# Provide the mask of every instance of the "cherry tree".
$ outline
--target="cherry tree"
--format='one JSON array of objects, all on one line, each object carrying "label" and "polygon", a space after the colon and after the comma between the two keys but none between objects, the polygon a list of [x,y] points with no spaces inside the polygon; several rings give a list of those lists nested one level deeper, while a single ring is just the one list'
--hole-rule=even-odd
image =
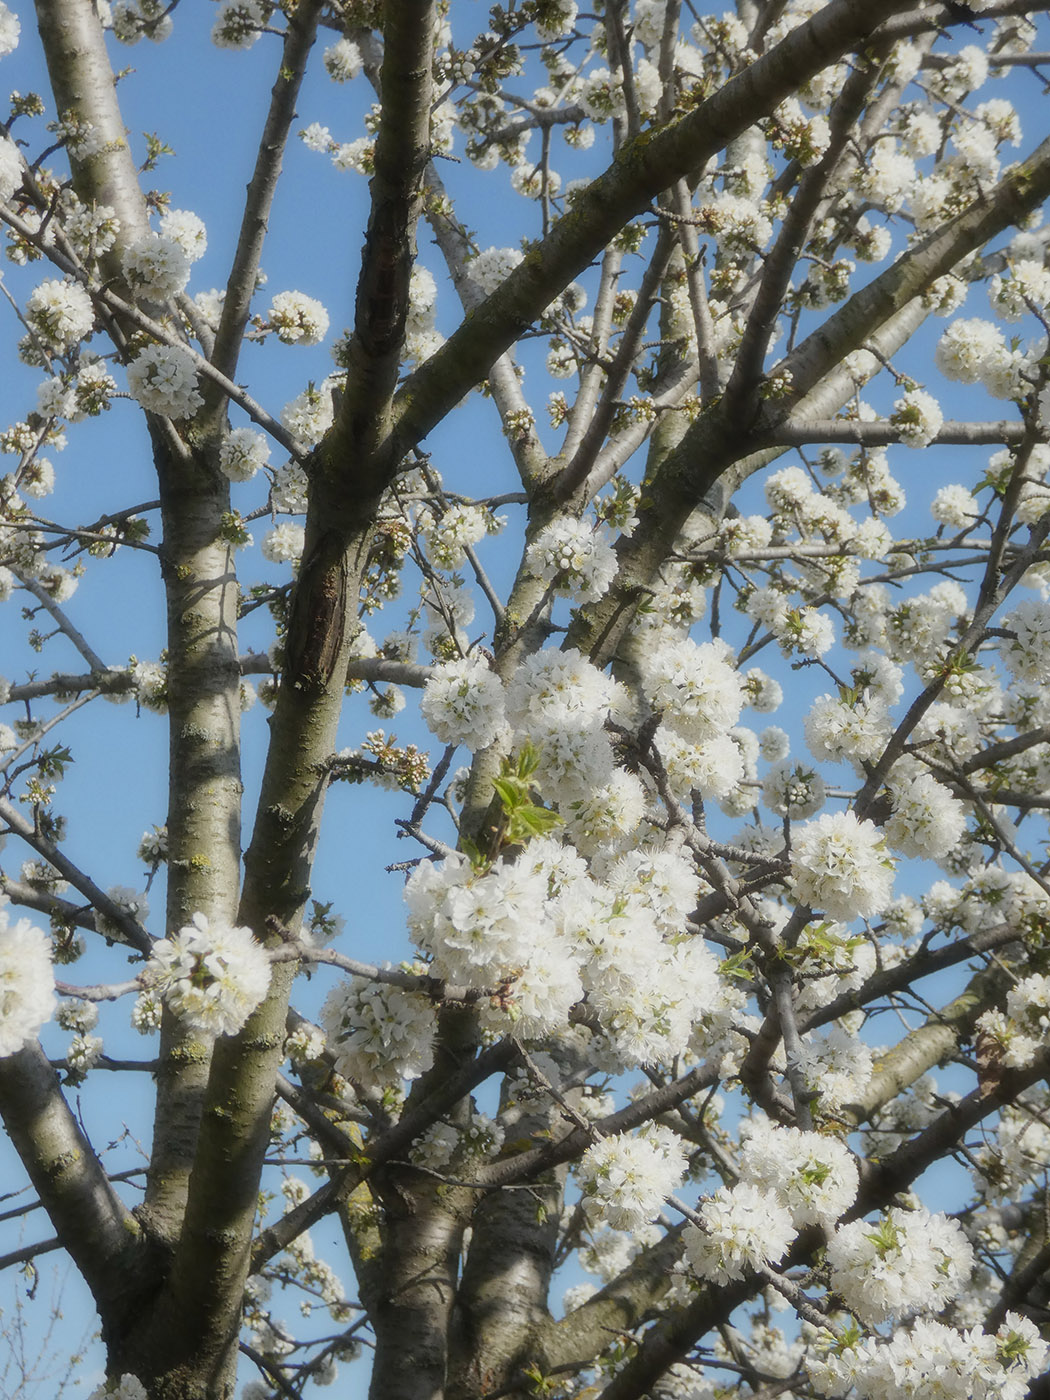
[{"label": "cherry tree", "polygon": [[[133,1400],[298,1396],[339,1376],[382,1400],[501,1397],[1019,1397],[1046,1393],[1050,1024],[1050,593],[1049,142],[1038,143],[1046,22],[1023,0],[969,6],[894,0],[743,0],[728,13],[678,0],[513,0],[484,16],[461,0],[36,1],[35,19],[0,2],[3,73],[42,53],[50,91],[12,94],[0,139],[9,379],[3,393],[0,570],[5,632],[38,655],[1,683],[0,1115],[23,1170],[1,1263],[12,1269],[64,1250],[91,1290],[106,1351],[106,1394]],[[135,136],[121,109],[139,57],[160,90],[181,81],[161,44],[229,49],[212,121],[250,131],[258,153],[223,244],[223,286],[198,286],[194,267],[217,236],[192,209],[209,173],[164,157],[174,132]],[[117,702],[167,779],[167,809],[138,846],[139,889],[118,884],[86,832],[125,800],[79,781],[78,752]],[[261,266],[304,267],[266,233],[290,159],[312,161],[317,222],[351,182],[364,214],[343,240],[354,304],[266,283]],[[355,930],[353,882],[320,887],[323,851],[360,840],[394,801],[404,904],[378,941]],[[127,661],[88,584],[116,568],[165,603]],[[113,1084],[149,1085],[149,1113],[107,1150],[98,1135]],[[142,422],[135,496],[115,485],[98,443]],[[267,110],[236,101],[243,63],[265,60],[272,76]],[[328,125],[296,112],[321,77]],[[477,233],[496,209],[515,235],[501,246]],[[324,373],[308,379],[301,347],[331,350]]]}]

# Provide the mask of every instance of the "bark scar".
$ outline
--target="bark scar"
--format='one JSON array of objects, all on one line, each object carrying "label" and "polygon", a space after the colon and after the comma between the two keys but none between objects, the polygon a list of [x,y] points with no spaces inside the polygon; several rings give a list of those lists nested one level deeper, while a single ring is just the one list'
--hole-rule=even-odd
[{"label": "bark scar", "polygon": [[349,584],[347,563],[342,550],[335,546],[333,558],[332,537],[321,537],[309,558],[303,561],[294,594],[286,651],[288,677],[293,685],[303,690],[324,690],[330,684],[340,658],[346,627]]}]

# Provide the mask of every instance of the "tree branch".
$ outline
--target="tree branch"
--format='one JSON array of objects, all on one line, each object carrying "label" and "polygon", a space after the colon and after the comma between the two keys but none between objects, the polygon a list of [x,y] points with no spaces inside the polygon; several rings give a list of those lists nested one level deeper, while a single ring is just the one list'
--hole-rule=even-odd
[{"label": "tree branch", "polygon": [[402,455],[376,451],[389,438],[392,403],[399,374],[410,298],[410,277],[415,254],[415,228],[422,209],[423,181],[429,155],[434,13],[433,0],[408,0],[388,10],[384,18],[384,52],[381,73],[382,117],[375,148],[370,212],[357,291],[354,332],[347,352],[347,386],[335,422],[318,454],[317,471],[322,480],[340,484],[344,496],[350,486],[345,465],[353,460],[352,500],[370,505],[390,481]]},{"label": "tree branch", "polygon": [[624,144],[605,173],[596,179],[523,262],[434,356],[414,372],[397,397],[394,457],[404,456],[454,406],[567,284],[637,215],[661,192],[698,167],[796,90],[798,85],[871,36],[881,21],[904,7],[900,0],[834,0],[680,120]]},{"label": "tree branch", "polygon": [[[307,894],[325,788],[323,761],[332,753],[375,506],[396,465],[375,452],[387,426],[404,338],[422,173],[428,155],[434,12],[431,0],[411,0],[385,11],[382,123],[374,160],[376,169],[345,392],[335,424],[314,455],[304,552],[290,613],[286,658],[237,918],[264,939],[270,916],[296,933]],[[268,996],[237,1035],[220,1039],[214,1048],[184,1220],[168,1284],[171,1310],[180,1323],[156,1342],[173,1359],[190,1343],[224,1375],[234,1364],[244,1279],[249,1267],[258,1184],[268,1143],[275,1079],[283,1054],[286,1013],[295,964],[274,964]]]},{"label": "tree branch", "polygon": [[[871,447],[894,445],[902,441],[900,429],[889,421],[865,422],[841,419],[809,420],[792,418],[774,428],[772,435],[778,446],[794,447],[820,443],[840,443]],[[931,440],[931,445],[954,445],[963,446],[996,445],[1017,446],[1021,440],[1024,428],[1020,421],[1005,420],[985,422],[969,422],[948,420]]]},{"label": "tree branch", "polygon": [[91,1289],[106,1332],[119,1326],[129,1306],[139,1301],[144,1282],[140,1276],[141,1236],[137,1222],[122,1204],[60,1090],[58,1079],[38,1043],[32,1041],[14,1054],[0,1059],[0,1117],[60,1238]]},{"label": "tree branch", "polygon": [[[234,377],[256,282],[269,216],[281,171],[286,144],[308,60],[315,38],[323,0],[306,0],[295,7],[288,16],[280,62],[244,208],[237,245],[229,277],[211,359],[214,367],[229,379]],[[217,397],[213,385],[207,397],[213,404]]]},{"label": "tree branch", "polygon": [[32,825],[7,798],[0,796],[0,817],[7,825],[10,831],[22,839],[43,859],[53,866],[60,875],[81,892],[96,910],[105,916],[118,932],[114,934],[139,951],[148,954],[153,942],[147,933],[130,914],[107,895],[49,839],[36,831]]},{"label": "tree branch", "polygon": [[60,117],[70,111],[89,124],[100,139],[94,154],[82,159],[70,152],[75,191],[85,203],[95,202],[113,207],[121,223],[121,242],[102,258],[105,275],[122,283],[121,250],[149,232],[147,212],[135,163],[127,143],[126,126],[117,102],[114,76],[108,59],[102,27],[94,5],[83,3],[69,4],[63,0],[35,0],[38,28],[45,53],[52,90]]},{"label": "tree branch", "polygon": [[725,500],[745,476],[777,454],[767,446],[776,439],[777,426],[806,403],[831,398],[839,382],[849,392],[841,365],[845,356],[899,320],[913,326],[922,293],[959,260],[1036,207],[1050,192],[1050,139],[1026,161],[1011,169],[988,197],[932,233],[858,293],[772,371],[769,379],[783,382],[786,397],[737,403],[727,394],[702,414],[647,482],[638,524],[629,540],[618,542],[618,577],[600,602],[579,608],[566,639],[600,665],[614,654],[643,593],[668,555],[689,515],[716,487]]}]

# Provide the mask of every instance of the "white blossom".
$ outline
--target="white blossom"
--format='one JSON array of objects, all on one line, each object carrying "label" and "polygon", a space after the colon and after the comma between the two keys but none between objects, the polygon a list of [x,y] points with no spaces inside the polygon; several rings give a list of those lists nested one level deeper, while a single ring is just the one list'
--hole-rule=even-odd
[{"label": "white blossom", "polygon": [[980,515],[981,511],[979,504],[970,491],[962,485],[955,484],[942,487],[936,492],[931,507],[931,514],[937,522],[959,529],[968,528],[974,524]]},{"label": "white blossom", "polygon": [[22,182],[22,164],[18,149],[6,134],[1,134],[0,139],[0,204],[8,203]]},{"label": "white blossom", "polygon": [[463,859],[450,857],[439,867],[419,866],[404,887],[410,924],[416,944],[432,958],[435,972],[453,982],[474,986],[494,986],[528,963],[536,928],[545,921],[546,882],[525,863],[501,863],[480,874]]},{"label": "white blossom", "polygon": [[480,1022],[484,1030],[495,1035],[510,1033],[524,1040],[536,1039],[563,1032],[573,1007],[582,1000],[584,993],[579,966],[573,950],[566,948],[551,921],[535,925],[531,946],[522,950],[518,963],[501,984],[500,996],[482,1006]]},{"label": "white blossom", "polygon": [[998,327],[987,321],[974,318],[954,321],[942,335],[935,352],[935,364],[947,378],[965,383],[982,383],[994,397],[1009,398],[1022,390],[1020,374],[1024,359],[1019,352],[1010,348]]},{"label": "white blossom", "polygon": [[875,915],[890,897],[894,878],[894,867],[882,836],[870,821],[860,821],[851,812],[827,813],[805,824],[793,834],[792,865],[796,895],[799,899],[824,911],[832,918],[846,921]]},{"label": "white blossom", "polygon": [[239,1030],[266,995],[270,980],[270,962],[264,949],[255,940],[250,929],[216,922],[213,926],[207,916],[198,912],[178,933],[155,944],[145,975],[173,1012],[189,1026],[208,1035],[230,1035]]},{"label": "white blossom", "polygon": [[751,667],[743,675],[745,690],[745,704],[763,714],[771,713],[781,706],[784,696],[783,689],[779,682],[757,667]]},{"label": "white blossom", "polygon": [[274,474],[271,489],[271,505],[274,510],[291,514],[306,514],[309,490],[309,480],[304,470],[295,461],[289,461],[278,468]]},{"label": "white blossom", "polygon": [[1050,270],[1045,267],[1042,262],[1031,259],[1018,259],[1010,264],[1010,278],[1005,280],[996,273],[988,283],[988,296],[993,308],[1003,320],[1010,322],[1019,321],[1030,312],[1032,305],[1045,308],[1050,301]]},{"label": "white blossom", "polygon": [[502,683],[479,654],[435,666],[424,688],[421,704],[421,714],[430,729],[443,743],[467,744],[474,751],[488,747],[505,723]]},{"label": "white blossom", "polygon": [[338,170],[353,170],[362,174],[370,174],[374,167],[374,156],[375,144],[373,139],[366,137],[360,137],[351,142],[339,144],[332,153],[332,163]]},{"label": "white blossom", "polygon": [[92,1393],[88,1400],[147,1400],[147,1392],[144,1386],[137,1377],[130,1373],[126,1373],[121,1375],[117,1382],[106,1383],[97,1387]]},{"label": "white blossom", "polygon": [[743,1180],[732,1188],[724,1186],[700,1205],[699,1212],[705,1226],[686,1225],[682,1239],[689,1265],[696,1275],[719,1286],[744,1278],[750,1269],[779,1262],[795,1236],[790,1213],[773,1194]]},{"label": "white blossom", "polygon": [[775,1195],[779,1202],[789,1210],[795,1227],[833,1223],[854,1203],[859,1183],[858,1169],[851,1153],[844,1143],[831,1136],[776,1125],[765,1119],[751,1120],[740,1163],[744,1179]]},{"label": "white blossom", "polygon": [[943,424],[943,415],[937,402],[931,394],[919,389],[910,389],[895,404],[890,420],[899,429],[901,442],[909,447],[920,448],[927,446],[933,441]]},{"label": "white blossom", "polygon": [[244,427],[231,430],[222,443],[219,454],[219,468],[231,481],[242,482],[251,479],[259,469],[269,465],[269,445],[265,435],[251,428]]},{"label": "white blossom", "polygon": [[344,37],[325,50],[323,61],[326,71],[334,81],[342,83],[354,79],[361,70],[363,62],[359,47],[352,41]]},{"label": "white blossom", "polygon": [[44,417],[62,417],[70,420],[77,412],[76,390],[61,378],[56,376],[50,378],[39,385],[37,389],[37,408]]},{"label": "white blossom", "polygon": [[161,235],[177,243],[190,263],[197,261],[207,251],[207,234],[205,225],[198,215],[188,210],[174,209],[165,211],[161,216],[159,222]]},{"label": "white blossom", "polygon": [[917,159],[934,154],[939,148],[942,138],[941,124],[933,110],[928,108],[911,110],[905,116],[900,139],[900,147],[907,155]]},{"label": "white blossom", "polygon": [[22,1048],[50,1018],[55,1006],[54,981],[51,964],[51,946],[49,938],[25,918],[11,922],[7,909],[0,904],[0,1058],[10,1056]]},{"label": "white blossom", "polygon": [[281,423],[308,447],[319,442],[334,420],[334,410],[327,382],[319,388],[311,384],[302,393],[285,405],[280,414]]},{"label": "white blossom", "polygon": [[729,557],[754,552],[760,552],[770,543],[772,536],[772,527],[765,517],[757,515],[730,517],[721,523],[719,529],[719,538]]},{"label": "white blossom", "polygon": [[429,507],[422,507],[417,514],[418,528],[437,566],[450,571],[462,567],[466,560],[466,549],[482,540],[488,532],[488,518],[480,507],[467,504],[453,503],[439,516],[430,511]]},{"label": "white blossom", "polygon": [[433,1047],[436,1025],[433,1003],[424,995],[380,982],[354,977],[332,989],[322,1009],[322,1024],[339,1073],[370,1088],[398,1087],[403,1079],[416,1079],[433,1065]]},{"label": "white blossom", "polygon": [[789,158],[797,159],[804,168],[819,161],[827,149],[830,142],[830,129],[826,118],[820,115],[807,116],[796,98],[788,98],[775,109],[773,130],[776,143]]},{"label": "white blossom", "polygon": [[552,584],[556,592],[567,594],[578,603],[594,602],[604,594],[616,573],[616,557],[611,545],[586,522],[563,516],[547,525],[536,537],[529,549],[529,562],[540,578]]},{"label": "white blossom", "polygon": [[332,141],[330,129],[315,121],[299,132],[300,138],[309,150],[325,153],[329,151]]},{"label": "white blossom", "polygon": [[919,1318],[908,1328],[898,1328],[888,1340],[877,1336],[806,1358],[810,1379],[819,1394],[830,1396],[854,1390],[860,1400],[915,1400],[919,1397],[936,1396],[938,1400],[1023,1400],[1030,1380],[1044,1368],[1048,1349],[1031,1321],[1009,1312],[994,1336],[975,1325],[963,1333],[934,1319]]},{"label": "white blossom", "polygon": [[274,8],[270,0],[223,0],[211,33],[212,42],[219,48],[244,49],[251,47],[256,41],[269,20]]},{"label": "white blossom", "polygon": [[851,669],[854,684],[867,695],[868,699],[877,701],[886,707],[894,706],[900,699],[904,689],[902,668],[882,653],[866,650],[859,654]]},{"label": "white blossom", "polygon": [[60,354],[90,334],[94,323],[94,312],[88,293],[78,283],[53,279],[44,282],[34,289],[27,301],[26,310],[27,318],[38,333]]},{"label": "white blossom", "polygon": [[834,625],[831,617],[812,608],[803,608],[790,610],[777,634],[778,641],[784,655],[789,655],[794,651],[813,658],[821,657],[833,645],[835,638]]},{"label": "white blossom", "polygon": [[284,343],[308,346],[322,343],[330,325],[328,314],[321,302],[300,292],[287,291],[278,293],[273,297],[268,314],[268,321],[279,339]]},{"label": "white blossom", "polygon": [[880,139],[874,143],[865,158],[865,163],[858,182],[859,187],[876,206],[889,213],[899,210],[911,193],[916,183],[916,168],[913,160],[892,140]]},{"label": "white blossom", "polygon": [[579,93],[580,104],[591,119],[600,124],[623,113],[624,104],[622,72],[613,73],[608,68],[600,67],[591,70],[581,86]]},{"label": "white blossom", "polygon": [[876,695],[868,699],[860,698],[851,704],[830,695],[823,695],[815,701],[805,721],[806,744],[816,759],[837,761],[848,760],[856,764],[877,760],[890,738],[891,725],[884,701]]},{"label": "white blossom", "polygon": [[957,101],[970,92],[982,86],[987,80],[989,69],[987,56],[981,48],[971,44],[963,47],[938,74],[935,85],[937,94],[950,101]]},{"label": "white blossom", "polygon": [[790,735],[778,726],[768,726],[759,734],[760,753],[762,758],[772,763],[779,763],[788,757],[791,747]]},{"label": "white blossom", "polygon": [[583,727],[596,723],[601,726],[612,710],[623,705],[624,698],[618,684],[573,649],[545,649],[525,657],[507,684],[507,715],[512,725],[527,733],[559,728],[568,723]]},{"label": "white blossom", "polygon": [[797,1057],[797,1065],[808,1090],[818,1097],[822,1107],[832,1114],[845,1105],[857,1102],[870,1081],[873,1067],[873,1058],[870,1048],[858,1037],[851,1034],[840,1025],[833,1025],[828,1032],[821,1034],[810,1033],[804,1039]]},{"label": "white blossom", "polygon": [[197,388],[197,366],[192,354],[186,347],[158,345],[149,345],[131,361],[127,369],[129,389],[144,409],[175,419],[191,419],[204,402]]},{"label": "white blossom", "polygon": [[130,668],[134,693],[138,702],[146,708],[157,713],[165,713],[167,709],[167,667],[161,662],[152,662],[135,659]]},{"label": "white blossom", "polygon": [[164,0],[113,0],[110,9],[111,25],[114,36],[122,43],[132,45],[145,37],[156,43],[163,42],[172,32],[173,24]]},{"label": "white blossom", "polygon": [[1022,979],[1008,990],[1006,1012],[1010,1020],[1020,1027],[1032,1044],[1032,1053],[1026,1056],[1024,1062],[1030,1061],[1036,1049],[1045,1044],[1050,1036],[1050,978],[1040,974],[1033,974]]},{"label": "white blossom", "polygon": [[672,849],[637,848],[626,852],[617,859],[603,879],[604,888],[613,892],[625,915],[635,910],[639,916],[652,918],[661,932],[673,936],[679,932],[685,920],[692,914],[697,901],[699,879],[693,862],[686,853]]},{"label": "white blossom", "polygon": [[537,19],[537,35],[545,42],[550,42],[571,31],[576,21],[578,10],[576,0],[544,0]]},{"label": "white blossom", "polygon": [[67,1073],[70,1082],[80,1083],[97,1063],[102,1054],[104,1043],[102,1037],[85,1034],[77,1034],[71,1041],[66,1051]]},{"label": "white blossom", "polygon": [[528,198],[539,199],[546,190],[549,197],[556,197],[561,187],[561,179],[556,171],[548,167],[521,164],[514,169],[511,176],[511,184],[516,193]]},{"label": "white blossom", "polygon": [[288,562],[295,564],[301,557],[305,542],[305,531],[303,527],[293,522],[284,522],[267,533],[263,538],[261,545],[262,554],[269,562],[276,563]]},{"label": "white blossom", "polygon": [[903,782],[890,781],[890,788],[894,813],[884,828],[887,841],[904,856],[941,860],[957,847],[966,829],[966,811],[962,803],[929,773],[921,773]]},{"label": "white blossom", "polygon": [[640,659],[643,681],[649,700],[654,709],[663,713],[665,723],[688,741],[698,743],[725,735],[738,719],[744,700],[744,686],[738,673],[729,665],[721,648],[715,643],[698,644],[688,638],[663,642]]},{"label": "white blossom", "polygon": [[654,1126],[644,1133],[611,1135],[599,1139],[586,1150],[577,1169],[577,1176],[589,1216],[619,1230],[634,1230],[648,1222],[661,1210],[665,1198],[679,1188],[685,1172],[686,1154],[682,1142],[670,1129]]},{"label": "white blossom", "polygon": [[190,260],[181,242],[174,237],[150,232],[128,247],[123,254],[122,266],[129,285],[138,293],[153,300],[161,301],[184,289],[189,279],[190,271]]},{"label": "white blossom", "polygon": [[62,1029],[84,1034],[93,1029],[98,1023],[98,1008],[96,1004],[79,998],[60,1001],[55,1011],[55,1020]]},{"label": "white blossom", "polygon": [[1003,620],[1003,628],[1014,636],[1000,640],[999,647],[1004,662],[1012,674],[1019,679],[1041,685],[1050,680],[1050,605],[1042,600],[1028,599],[1021,602]]},{"label": "white blossom", "polygon": [[776,814],[794,819],[803,819],[815,815],[824,804],[826,791],[824,781],[819,772],[804,763],[787,760],[775,764],[766,775],[762,785],[762,796],[767,806]]},{"label": "white blossom", "polygon": [[19,41],[21,27],[17,16],[0,0],[0,57],[5,57],[14,51]]},{"label": "white blossom", "polygon": [[487,295],[494,291],[505,279],[509,273],[523,261],[523,254],[518,249],[489,247],[481,252],[467,264],[467,271],[471,279],[482,292]]},{"label": "white blossom", "polygon": [[831,1271],[831,1286],[866,1325],[876,1325],[896,1316],[916,1311],[939,1311],[967,1285],[973,1265],[973,1251],[956,1222],[920,1207],[911,1211],[893,1207],[875,1224],[860,1219],[839,1227],[828,1241],[827,1256]]}]

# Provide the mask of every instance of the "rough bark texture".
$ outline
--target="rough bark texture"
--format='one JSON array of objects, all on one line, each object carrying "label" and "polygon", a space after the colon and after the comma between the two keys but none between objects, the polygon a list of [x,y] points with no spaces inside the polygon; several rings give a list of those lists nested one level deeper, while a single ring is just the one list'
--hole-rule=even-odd
[{"label": "rough bark texture", "polygon": [[73,1261],[86,1279],[97,1301],[108,1341],[135,1307],[145,1282],[141,1231],[117,1195],[62,1095],[56,1074],[38,1045],[32,1043],[13,1055],[0,1059],[0,1109],[5,1127]]}]

